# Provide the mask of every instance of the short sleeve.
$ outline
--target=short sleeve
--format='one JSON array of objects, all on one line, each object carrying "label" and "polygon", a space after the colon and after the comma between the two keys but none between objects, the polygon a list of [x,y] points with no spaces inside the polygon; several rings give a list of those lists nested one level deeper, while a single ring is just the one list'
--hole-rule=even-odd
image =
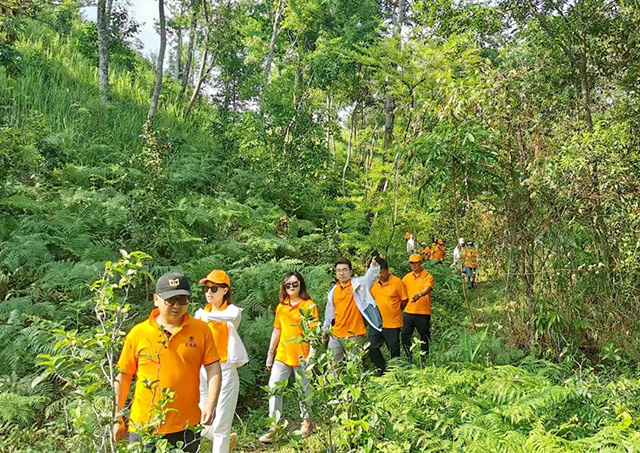
[{"label": "short sleeve", "polygon": [[434,285],[434,277],[430,274],[428,273],[426,277],[426,287],[429,287],[433,289]]},{"label": "short sleeve", "polygon": [[400,294],[400,299],[403,300],[408,300],[408,294],[406,286],[402,280],[399,280],[398,285],[398,291]]},{"label": "short sleeve", "polygon": [[136,373],[138,366],[138,359],[136,349],[135,333],[132,329],[126,337],[120,357],[118,361],[117,367],[123,374],[132,375]]},{"label": "short sleeve", "polygon": [[203,365],[207,366],[213,363],[220,361],[220,359],[211,330],[209,328],[206,324],[202,324],[204,325],[203,333],[204,331],[204,346]]},{"label": "short sleeve", "polygon": [[278,304],[277,308],[276,309],[274,322],[273,327],[276,329],[281,330],[281,322],[280,318],[281,304]]},{"label": "short sleeve", "polygon": [[310,322],[310,327],[315,327],[319,321],[319,315],[317,306],[314,302],[309,308],[310,308],[312,319],[313,317],[314,322]]}]

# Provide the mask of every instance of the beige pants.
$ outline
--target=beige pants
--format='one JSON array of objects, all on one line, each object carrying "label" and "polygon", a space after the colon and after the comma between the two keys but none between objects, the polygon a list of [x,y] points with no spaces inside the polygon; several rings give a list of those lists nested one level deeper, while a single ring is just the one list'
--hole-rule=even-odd
[{"label": "beige pants", "polygon": [[[300,415],[302,419],[310,418],[307,405],[309,400],[311,389],[309,380],[301,367],[295,367],[287,365],[279,361],[274,361],[271,371],[269,382],[269,388],[274,389],[278,383],[289,378],[292,372],[295,373],[296,379],[300,379],[303,392],[299,401]],[[282,413],[282,397],[278,395],[272,395],[269,399],[269,417],[279,421]]]},{"label": "beige pants", "polygon": [[366,335],[359,335],[343,339],[338,339],[332,336],[329,338],[328,348],[333,351],[334,359],[337,363],[343,360],[346,349],[345,346],[347,342],[355,342],[361,347],[365,344],[366,340]]}]

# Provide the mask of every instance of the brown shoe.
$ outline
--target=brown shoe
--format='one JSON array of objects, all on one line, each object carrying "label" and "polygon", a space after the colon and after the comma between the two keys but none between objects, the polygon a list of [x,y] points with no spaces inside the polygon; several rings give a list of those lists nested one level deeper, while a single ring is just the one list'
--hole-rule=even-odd
[{"label": "brown shoe", "polygon": [[269,430],[268,432],[261,436],[260,436],[258,440],[262,443],[264,443],[268,444],[273,443],[275,435],[275,431],[273,430]]},{"label": "brown shoe", "polygon": [[230,436],[229,449],[229,453],[231,453],[237,443],[237,434],[235,433],[231,433]]},{"label": "brown shoe", "polygon": [[315,427],[313,421],[309,418],[305,418],[302,423],[300,431],[301,431],[302,438],[305,438],[312,434],[315,430]]}]

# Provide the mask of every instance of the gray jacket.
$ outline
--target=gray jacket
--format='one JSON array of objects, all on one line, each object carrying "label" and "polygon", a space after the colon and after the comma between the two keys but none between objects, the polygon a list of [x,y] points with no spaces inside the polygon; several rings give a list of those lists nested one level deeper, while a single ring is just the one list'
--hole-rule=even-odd
[{"label": "gray jacket", "polygon": [[[379,331],[382,331],[382,319],[378,308],[375,301],[370,293],[370,289],[376,281],[380,272],[380,266],[370,266],[365,275],[361,277],[351,279],[351,283],[353,287],[353,295],[357,307],[369,325]],[[334,285],[329,292],[327,298],[327,304],[325,310],[325,319],[323,325],[323,330],[329,331],[335,318],[334,293],[337,285]]]}]

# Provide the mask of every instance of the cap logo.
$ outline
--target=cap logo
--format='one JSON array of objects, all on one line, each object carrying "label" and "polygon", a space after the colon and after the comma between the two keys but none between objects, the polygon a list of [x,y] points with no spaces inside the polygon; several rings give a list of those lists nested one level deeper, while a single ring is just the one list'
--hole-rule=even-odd
[{"label": "cap logo", "polygon": [[180,282],[179,279],[169,279],[168,282],[169,286],[174,287],[175,287],[179,286]]}]

